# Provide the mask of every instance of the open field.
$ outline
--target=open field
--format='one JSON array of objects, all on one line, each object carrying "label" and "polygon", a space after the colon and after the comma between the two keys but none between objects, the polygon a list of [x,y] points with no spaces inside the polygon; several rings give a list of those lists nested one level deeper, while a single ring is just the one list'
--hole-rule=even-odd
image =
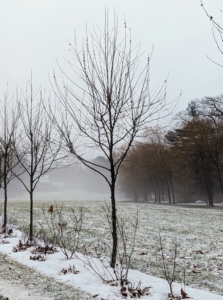
[{"label": "open field", "polygon": [[[159,277],[163,277],[161,269],[159,250],[159,244],[157,240],[157,236],[160,231],[165,243],[166,254],[171,250],[172,240],[179,241],[179,252],[177,262],[178,281],[183,282],[183,270],[185,267],[186,273],[186,283],[193,287],[208,290],[223,295],[223,211],[216,209],[193,208],[162,205],[138,204],[140,222],[137,235],[135,251],[133,256],[131,268]],[[110,241],[110,235],[108,231],[108,227],[102,206],[105,202],[85,201],[66,201],[63,203],[65,215],[69,210],[70,206],[80,207],[81,205],[85,210],[84,225],[81,242],[90,248],[92,242],[102,245],[104,241]],[[17,223],[20,228],[27,225],[29,220],[29,202],[21,201],[11,201],[9,204],[9,215],[13,223]],[[118,203],[118,213],[120,217],[127,218],[130,226],[126,229],[129,234],[129,242],[131,242],[131,229],[130,225],[131,219],[135,217],[137,208],[136,204],[128,203]],[[43,205],[42,200],[35,202],[35,220],[41,223],[43,221],[41,209]],[[48,207],[54,202],[50,202],[44,204]]]}]

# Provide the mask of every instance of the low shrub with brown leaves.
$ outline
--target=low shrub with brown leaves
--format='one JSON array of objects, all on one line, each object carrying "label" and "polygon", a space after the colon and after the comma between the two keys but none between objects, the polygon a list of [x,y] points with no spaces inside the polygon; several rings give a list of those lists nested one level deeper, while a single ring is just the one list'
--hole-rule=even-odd
[{"label": "low shrub with brown leaves", "polygon": [[56,248],[51,245],[52,246],[48,245],[44,246],[37,245],[31,252],[32,254],[43,253],[44,255],[48,254],[52,254],[56,252],[57,250]]},{"label": "low shrub with brown leaves", "polygon": [[168,299],[171,300],[180,300],[183,298],[181,296],[177,295],[171,295],[169,292],[168,297]]},{"label": "low shrub with brown leaves", "polygon": [[182,289],[184,288],[181,288],[180,293],[182,295],[171,295],[169,292],[168,297],[168,299],[171,300],[176,300],[189,299],[193,299]]},{"label": "low shrub with brown leaves", "polygon": [[45,261],[46,259],[47,258],[43,255],[33,255],[35,256],[30,256],[30,260],[39,261]]},{"label": "low shrub with brown leaves", "polygon": [[3,238],[7,238],[11,237],[13,233],[13,229],[12,226],[7,225],[6,227],[1,228],[0,234],[3,235]]},{"label": "low shrub with brown leaves", "polygon": [[182,287],[180,291],[181,293],[182,299],[189,299],[190,298],[188,294],[183,290],[183,289]]},{"label": "low shrub with brown leaves", "polygon": [[27,241],[24,243],[20,240],[19,239],[19,244],[17,246],[13,247],[12,251],[15,252],[25,251],[26,250],[34,245],[35,244],[31,241]]},{"label": "low shrub with brown leaves", "polygon": [[1,239],[0,242],[2,244],[9,244],[9,241],[4,239]]},{"label": "low shrub with brown leaves", "polygon": [[60,272],[60,273],[65,275],[66,274],[70,273],[75,274],[77,274],[81,271],[76,270],[75,266],[73,265],[72,267],[71,265],[67,268],[63,268]]},{"label": "low shrub with brown leaves", "polygon": [[[127,297],[134,298],[140,298],[145,295],[149,295],[149,291],[150,287],[146,287],[142,288],[141,285],[141,281],[136,285],[133,284],[127,280],[122,284],[120,291],[121,294],[123,298],[129,298]],[[108,285],[114,286],[118,286],[119,284],[117,281],[113,280],[110,281],[106,283],[110,284]]]}]

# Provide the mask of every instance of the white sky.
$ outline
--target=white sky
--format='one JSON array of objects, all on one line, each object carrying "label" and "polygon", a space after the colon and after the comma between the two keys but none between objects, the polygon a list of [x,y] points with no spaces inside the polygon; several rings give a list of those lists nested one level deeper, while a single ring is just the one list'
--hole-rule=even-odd
[{"label": "white sky", "polygon": [[[212,36],[211,24],[201,7],[199,0],[44,0],[6,0],[0,0],[0,97],[6,89],[7,83],[9,84],[9,90],[14,91],[16,85],[23,87],[30,78],[31,68],[33,73],[33,81],[36,88],[41,84],[44,88],[49,89],[49,77],[52,78],[53,70],[60,74],[55,60],[58,60],[64,69],[68,68],[63,59],[70,59],[68,40],[72,42],[75,28],[78,37],[84,37],[86,21],[89,29],[94,25],[103,26],[105,5],[109,10],[112,18],[114,8],[119,17],[120,24],[122,26],[125,14],[128,26],[132,31],[133,43],[141,43],[141,50],[149,53],[154,45],[154,52],[152,61],[151,74],[152,83],[156,86],[160,85],[169,72],[168,99],[176,98],[182,89],[183,94],[180,101],[179,108],[185,108],[189,100],[206,96],[216,96],[223,93],[223,68],[217,66],[207,59],[206,55],[219,62],[223,62],[223,58],[219,53]],[[223,14],[219,10],[223,5],[222,0],[202,0],[211,15],[223,25]]]}]

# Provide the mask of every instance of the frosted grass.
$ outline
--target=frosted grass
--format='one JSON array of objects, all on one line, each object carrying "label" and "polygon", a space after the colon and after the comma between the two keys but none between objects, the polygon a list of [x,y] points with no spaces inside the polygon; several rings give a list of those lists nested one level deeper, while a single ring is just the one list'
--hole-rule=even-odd
[{"label": "frosted grass", "polygon": [[[177,239],[180,241],[180,245],[178,258],[177,277],[179,282],[183,282],[183,267],[185,267],[186,277],[186,283],[192,287],[208,290],[223,295],[223,210],[218,209],[196,208],[189,208],[185,207],[148,204],[138,204],[139,209],[140,221],[136,242],[136,246],[132,261],[131,268],[138,270],[157,277],[162,277],[161,264],[159,257],[159,245],[157,242],[157,235],[159,230],[164,238],[167,255],[171,248],[171,239]],[[92,242],[104,243],[102,241],[110,241],[111,237],[108,230],[108,225],[102,207],[105,202],[99,201],[64,201],[64,213],[68,212],[70,206],[79,207],[84,207],[85,213],[81,243],[90,248]],[[29,202],[22,201],[18,202],[9,202],[9,218],[20,227],[27,226],[29,219]],[[117,203],[119,217],[131,219],[136,215],[137,204],[129,203]],[[41,222],[42,216],[41,210],[43,203],[41,200],[34,203],[34,219]],[[55,203],[51,202],[44,202],[47,208]],[[60,205],[62,201],[56,201]]]}]

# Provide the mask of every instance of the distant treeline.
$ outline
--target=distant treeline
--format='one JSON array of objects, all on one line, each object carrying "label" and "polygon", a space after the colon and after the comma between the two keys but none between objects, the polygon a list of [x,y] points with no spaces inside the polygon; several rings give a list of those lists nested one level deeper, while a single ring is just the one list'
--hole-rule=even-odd
[{"label": "distant treeline", "polygon": [[206,201],[211,207],[216,202],[223,201],[223,97],[217,97],[215,98],[207,97],[201,100],[195,100],[190,102],[186,110],[178,113],[175,119],[175,125],[172,130],[156,129],[148,129],[144,141],[133,146],[122,165],[119,176],[119,187],[126,197],[131,197],[134,201],[143,200],[152,200],[159,203],[165,201],[172,203],[183,201],[194,201],[200,199]]}]

